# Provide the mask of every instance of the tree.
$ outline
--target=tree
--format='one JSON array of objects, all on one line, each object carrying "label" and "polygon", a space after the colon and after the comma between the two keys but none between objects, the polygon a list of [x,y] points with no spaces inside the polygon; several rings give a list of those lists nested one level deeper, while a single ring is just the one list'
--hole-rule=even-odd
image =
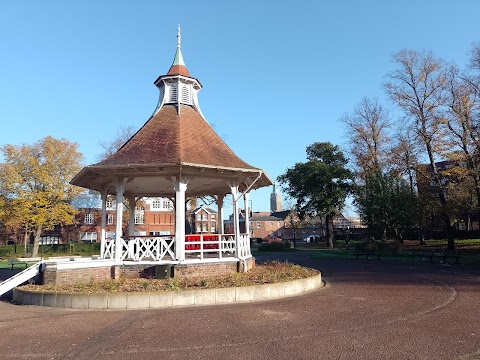
[{"label": "tree", "polygon": [[435,186],[441,206],[441,215],[447,231],[448,243],[448,249],[454,249],[455,247],[447,205],[446,190],[440,174],[436,165],[437,158],[442,155],[445,150],[445,128],[442,110],[447,100],[445,94],[447,79],[442,60],[435,58],[431,53],[408,50],[403,50],[393,55],[393,62],[398,65],[397,69],[388,75],[389,81],[385,83],[385,89],[391,100],[399,106],[405,113],[405,121],[410,121],[410,125],[414,132],[416,138],[424,146],[429,162],[432,180]]},{"label": "tree", "polygon": [[408,129],[399,129],[399,130],[395,137],[392,148],[390,150],[390,160],[392,164],[391,171],[394,174],[398,177],[407,177],[410,187],[411,193],[414,193],[414,182],[415,173],[418,163],[418,155],[419,149],[412,132]]},{"label": "tree", "polygon": [[447,124],[449,131],[449,138],[459,151],[452,151],[447,156],[451,161],[457,164],[464,164],[468,170],[468,174],[473,181],[477,202],[480,206],[480,131],[478,121],[480,118],[480,94],[477,94],[472,83],[459,75],[459,71],[456,67],[452,66],[449,73],[449,80],[447,84],[447,109],[446,114]]},{"label": "tree", "polygon": [[65,224],[73,224],[75,211],[70,202],[81,190],[77,187],[70,185],[69,182],[81,168],[82,155],[77,150],[77,144],[71,143],[64,139],[59,140],[49,136],[32,145],[22,145],[18,146],[6,145],[1,149],[6,163],[0,164],[1,186],[1,192],[9,200],[11,213],[8,221],[17,221],[25,230],[26,237],[33,230],[35,234],[33,256],[37,256],[40,238],[43,231],[53,229],[56,225]]},{"label": "tree", "polygon": [[104,149],[103,153],[99,155],[99,160],[104,160],[111,156],[123,146],[135,133],[135,129],[132,125],[125,127],[121,127],[117,132],[115,136],[109,141],[105,143],[100,143],[100,146]]},{"label": "tree", "polygon": [[387,147],[389,142],[388,131],[391,125],[387,114],[384,108],[375,100],[364,98],[355,108],[352,114],[346,114],[340,119],[347,126],[347,135],[350,141],[350,152],[358,168],[357,172],[362,180],[369,174],[380,170],[385,167],[385,163],[388,155],[388,151]]},{"label": "tree", "polygon": [[475,90],[476,94],[480,96],[480,73],[477,73],[480,71],[480,43],[475,43],[472,47],[470,54],[470,69],[478,72],[476,73],[471,73],[467,75],[466,80],[472,85]]},{"label": "tree", "polygon": [[387,231],[393,231],[396,236],[402,239],[405,232],[418,225],[418,203],[416,194],[411,192],[409,184],[403,179],[399,178],[392,174],[386,174],[379,171],[369,175],[365,180],[365,184],[358,186],[355,192],[355,203],[363,221],[368,227],[369,232],[371,236],[385,240],[387,236]]},{"label": "tree", "polygon": [[347,194],[349,194],[352,188],[353,173],[346,168],[347,160],[342,152],[338,147],[328,142],[317,142],[307,147],[307,162],[303,163],[297,163],[291,168],[287,169],[285,173],[277,178],[288,195],[292,197],[296,202],[295,206],[300,218],[321,216],[325,218],[328,245],[333,248],[333,217],[343,208]]}]

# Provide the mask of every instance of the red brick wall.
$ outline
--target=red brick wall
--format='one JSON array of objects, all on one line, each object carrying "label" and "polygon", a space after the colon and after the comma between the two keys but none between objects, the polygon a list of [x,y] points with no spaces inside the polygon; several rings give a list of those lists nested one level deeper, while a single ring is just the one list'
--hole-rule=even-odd
[{"label": "red brick wall", "polygon": [[44,271],[43,278],[43,284],[53,284],[62,285],[71,284],[79,282],[88,282],[92,280],[105,280],[111,278],[111,267],[100,267],[96,268],[72,269],[65,270],[49,269],[48,268]]},{"label": "red brick wall", "polygon": [[118,277],[131,278],[155,278],[155,267],[150,264],[146,265],[142,265],[125,265],[116,267],[116,274]]},{"label": "red brick wall", "polygon": [[174,271],[174,278],[183,278],[196,277],[200,276],[205,277],[223,275],[229,274],[237,272],[237,262],[232,262],[230,263],[219,263],[197,264],[188,264],[176,265]]},{"label": "red brick wall", "polygon": [[[226,275],[238,272],[243,271],[243,262],[232,262],[230,263],[216,263],[198,264],[176,265],[174,271],[174,278],[179,278],[196,277],[200,276],[205,277],[213,276]],[[255,265],[255,259],[250,257],[246,262],[247,271],[252,269]]]},{"label": "red brick wall", "polygon": [[[155,278],[155,267],[150,264],[140,264],[136,265],[108,266],[103,267],[60,270],[53,268],[47,268],[43,274],[43,284],[55,284],[60,285],[71,284],[79,282],[88,282],[92,280],[105,280],[122,277],[129,278]],[[225,275],[243,271],[243,262],[230,262],[226,263],[189,264],[175,265],[174,272],[174,278],[179,278],[196,277],[200,276],[205,277]],[[252,269],[255,265],[255,259],[250,257],[246,262],[247,271]]]}]

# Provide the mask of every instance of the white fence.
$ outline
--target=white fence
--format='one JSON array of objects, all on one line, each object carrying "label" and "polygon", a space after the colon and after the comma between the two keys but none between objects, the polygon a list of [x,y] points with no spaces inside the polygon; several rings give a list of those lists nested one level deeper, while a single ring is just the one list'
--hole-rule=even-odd
[{"label": "white fence", "polygon": [[[243,233],[239,238],[237,250],[235,234],[196,234],[185,236],[185,260],[198,259],[196,260],[234,258],[244,259],[251,256],[249,235]],[[177,257],[175,253],[175,241],[173,236],[137,236],[126,240],[121,238],[121,260],[145,261],[176,261]],[[103,259],[115,259],[115,255],[116,247],[115,240],[107,240],[104,246],[103,255]]]},{"label": "white fence", "polygon": [[21,272],[16,274],[10,278],[0,283],[0,296],[7,292],[36,276],[42,271],[43,261],[39,261],[39,262],[26,269]]}]

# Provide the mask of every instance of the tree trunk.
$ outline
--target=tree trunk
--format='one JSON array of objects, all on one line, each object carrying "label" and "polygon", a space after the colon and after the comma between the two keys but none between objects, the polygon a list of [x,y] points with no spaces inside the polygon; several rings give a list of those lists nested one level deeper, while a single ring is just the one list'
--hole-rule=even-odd
[{"label": "tree trunk", "polygon": [[25,231],[24,240],[24,253],[27,253],[27,248],[29,233],[26,229]]},{"label": "tree trunk", "polygon": [[425,245],[426,243],[424,234],[424,230],[422,226],[420,229],[420,245]]},{"label": "tree trunk", "polygon": [[42,232],[42,226],[38,226],[35,233],[34,243],[33,248],[32,257],[37,257],[39,248],[40,236]]},{"label": "tree trunk", "polygon": [[334,246],[333,241],[333,232],[334,234],[333,227],[333,218],[331,215],[327,215],[326,218],[326,234],[328,247],[333,249]]},{"label": "tree trunk", "polygon": [[452,228],[450,223],[450,219],[448,215],[444,214],[444,220],[446,228],[447,234],[447,250],[455,250],[455,243],[454,241]]},{"label": "tree trunk", "polygon": [[434,159],[433,152],[430,142],[426,141],[425,143],[427,152],[430,162],[432,169],[433,181],[437,187],[441,209],[442,214],[441,215],[444,221],[446,227],[447,237],[447,250],[455,250],[455,244],[451,227],[450,222],[450,218],[449,213],[447,207],[447,202],[445,194],[445,190],[444,186],[441,181],[441,177],[439,173]]}]

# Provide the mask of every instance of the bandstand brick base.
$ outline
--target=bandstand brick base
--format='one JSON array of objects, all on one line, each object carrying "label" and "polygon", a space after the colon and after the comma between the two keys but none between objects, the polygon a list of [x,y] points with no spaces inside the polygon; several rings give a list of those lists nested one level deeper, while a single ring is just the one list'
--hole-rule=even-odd
[{"label": "bandstand brick base", "polygon": [[[155,278],[156,269],[156,265],[148,264],[124,264],[122,265],[112,265],[63,269],[59,269],[54,265],[47,266],[43,272],[42,281],[43,284],[67,285],[82,282],[97,281],[124,278]],[[244,261],[230,262],[197,263],[189,264],[178,264],[170,265],[174,268],[171,273],[175,279],[179,279],[193,277],[207,277],[224,275],[251,270],[255,265],[255,260],[253,257]]]},{"label": "bandstand brick base", "polygon": [[70,269],[65,269],[59,270],[55,267],[47,267],[43,273],[42,280],[42,284],[48,284],[65,285],[82,282],[87,282],[92,280],[99,281],[113,278],[112,277],[112,271],[111,267],[98,267],[92,268]]}]

